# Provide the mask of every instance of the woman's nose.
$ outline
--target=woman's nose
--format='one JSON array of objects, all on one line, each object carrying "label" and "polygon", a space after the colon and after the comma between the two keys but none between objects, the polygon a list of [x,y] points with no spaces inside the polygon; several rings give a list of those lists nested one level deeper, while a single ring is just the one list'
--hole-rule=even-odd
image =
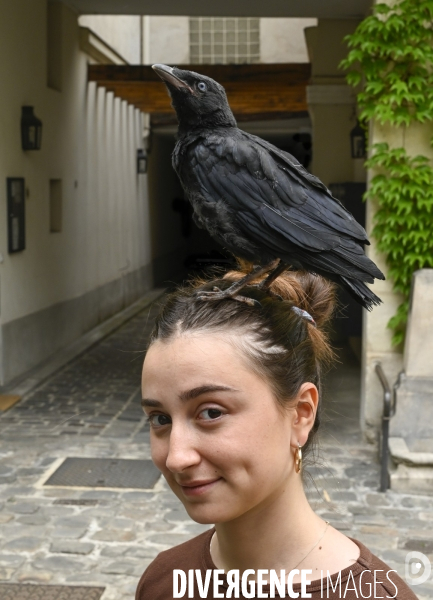
[{"label": "woman's nose", "polygon": [[195,437],[192,431],[187,427],[180,424],[176,425],[173,423],[171,428],[168,452],[166,460],[166,466],[172,473],[179,473],[192,466],[197,465],[200,461],[200,455],[197,449]]}]

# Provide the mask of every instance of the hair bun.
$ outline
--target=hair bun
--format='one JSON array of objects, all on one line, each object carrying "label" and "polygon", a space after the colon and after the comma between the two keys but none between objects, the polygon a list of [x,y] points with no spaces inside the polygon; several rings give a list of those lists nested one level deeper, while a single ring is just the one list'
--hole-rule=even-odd
[{"label": "hair bun", "polygon": [[[272,294],[277,294],[294,305],[310,314],[318,327],[322,327],[328,323],[333,315],[336,303],[336,285],[327,279],[319,275],[305,271],[299,271],[287,270],[282,273],[270,284],[269,289]],[[223,278],[235,281],[239,280],[252,270],[252,264],[238,259],[241,269],[228,271]],[[264,280],[268,275],[266,274],[254,280],[254,285]]]}]

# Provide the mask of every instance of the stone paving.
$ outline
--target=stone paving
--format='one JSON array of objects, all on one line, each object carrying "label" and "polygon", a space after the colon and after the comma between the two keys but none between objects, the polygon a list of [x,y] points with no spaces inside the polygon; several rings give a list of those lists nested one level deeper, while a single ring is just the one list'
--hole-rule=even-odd
[{"label": "stone paving", "polygon": [[[161,478],[152,490],[144,491],[43,487],[42,482],[58,459],[66,457],[150,458],[149,431],[139,403],[139,383],[145,343],[159,305],[155,303],[61,370],[0,417],[0,582],[105,586],[104,600],[133,600],[139,576],[158,552],[186,540],[207,528],[191,521],[180,503]],[[433,497],[378,491],[380,470],[377,447],[363,442],[359,428],[359,366],[347,350],[339,368],[328,376],[323,426],[313,465],[306,466],[314,483],[307,481],[307,494],[315,510],[344,533],[363,542],[403,577],[405,557],[410,550],[422,551],[433,563]],[[412,588],[420,600],[433,598],[433,580],[432,576],[429,582]]]}]

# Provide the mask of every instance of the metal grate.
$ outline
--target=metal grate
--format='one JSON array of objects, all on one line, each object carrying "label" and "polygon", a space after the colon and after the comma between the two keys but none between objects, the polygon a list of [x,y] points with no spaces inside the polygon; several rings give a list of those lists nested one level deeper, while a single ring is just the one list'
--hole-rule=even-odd
[{"label": "metal grate", "polygon": [[19,584],[0,584],[0,596],[1,600],[100,600],[105,588],[99,587],[67,586],[45,585]]},{"label": "metal grate", "polygon": [[44,485],[55,486],[68,486],[98,488],[129,488],[148,489],[153,488],[160,476],[160,472],[150,460],[116,459],[90,458],[76,458],[68,457],[61,465],[49,478]]}]

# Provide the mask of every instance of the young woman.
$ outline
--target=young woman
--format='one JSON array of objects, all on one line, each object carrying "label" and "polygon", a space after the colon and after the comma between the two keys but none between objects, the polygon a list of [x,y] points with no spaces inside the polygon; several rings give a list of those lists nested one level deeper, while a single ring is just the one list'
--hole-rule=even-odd
[{"label": "young woman", "polygon": [[246,273],[232,270],[222,278],[206,282],[198,279],[170,295],[156,321],[144,362],[142,383],[143,405],[150,421],[152,458],[194,522],[215,525],[206,532],[185,543],[159,554],[143,574],[136,591],[136,600],[165,600],[176,597],[195,598],[241,597],[246,598],[278,597],[341,598],[396,598],[400,600],[416,600],[416,596],[402,579],[360,542],[344,535],[312,511],[304,492],[302,457],[308,454],[320,422],[321,373],[333,355],[326,334],[326,326],[334,309],[334,285],[319,276],[302,272],[286,272],[275,280],[268,291],[252,284],[242,289],[243,298],[207,301],[199,298],[200,292],[225,288]]}]

